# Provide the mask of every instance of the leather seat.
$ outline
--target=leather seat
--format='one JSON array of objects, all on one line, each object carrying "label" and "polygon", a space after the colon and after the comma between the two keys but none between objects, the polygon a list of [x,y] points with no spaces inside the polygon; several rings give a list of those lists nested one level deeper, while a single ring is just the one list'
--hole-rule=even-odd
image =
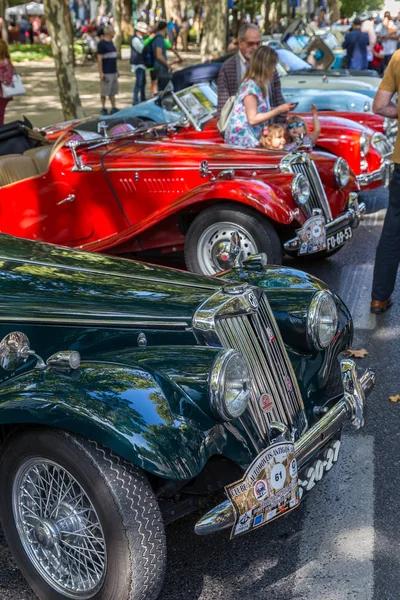
[{"label": "leather seat", "polygon": [[35,176],[39,175],[35,162],[31,157],[22,155],[15,155],[11,154],[0,157],[0,187]]},{"label": "leather seat", "polygon": [[48,144],[50,145],[41,146],[24,151],[24,156],[29,156],[34,162],[37,168],[38,173],[41,174],[46,172],[49,166],[50,157],[53,149],[53,144]]}]

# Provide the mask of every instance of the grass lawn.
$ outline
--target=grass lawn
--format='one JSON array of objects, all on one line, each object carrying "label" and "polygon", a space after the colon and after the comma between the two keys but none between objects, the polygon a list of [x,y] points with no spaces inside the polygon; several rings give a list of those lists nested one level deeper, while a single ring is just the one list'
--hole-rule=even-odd
[{"label": "grass lawn", "polygon": [[[9,46],[12,63],[19,63],[29,61],[38,61],[52,58],[51,46],[43,44],[27,44],[14,43]],[[75,55],[79,56],[83,54],[82,48],[78,41],[74,43]]]}]

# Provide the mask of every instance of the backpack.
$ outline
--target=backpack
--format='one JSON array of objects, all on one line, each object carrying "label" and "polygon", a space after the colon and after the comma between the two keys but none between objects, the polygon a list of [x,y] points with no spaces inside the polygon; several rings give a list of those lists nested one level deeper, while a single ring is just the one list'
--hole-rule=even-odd
[{"label": "backpack", "polygon": [[221,111],[220,117],[217,123],[217,127],[220,133],[223,134],[228,126],[228,123],[232,113],[234,103],[236,99],[236,95],[233,95],[228,98]]},{"label": "backpack", "polygon": [[145,45],[143,50],[142,55],[143,64],[148,68],[153,68],[155,59],[153,44],[153,38],[146,44]]}]

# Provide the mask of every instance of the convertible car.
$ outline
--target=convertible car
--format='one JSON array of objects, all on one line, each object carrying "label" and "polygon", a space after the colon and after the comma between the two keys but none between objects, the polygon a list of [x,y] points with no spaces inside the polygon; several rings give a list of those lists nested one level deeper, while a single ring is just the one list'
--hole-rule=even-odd
[{"label": "convertible car", "polygon": [[323,258],[335,252],[351,237],[366,206],[357,200],[358,182],[345,160],[325,153],[299,151],[291,154],[261,150],[239,150],[204,140],[194,142],[185,127],[154,125],[135,128],[129,120],[115,115],[114,119],[101,122],[100,133],[94,132],[91,120],[66,131],[54,145],[30,150],[19,156],[0,156],[0,201],[3,232],[32,239],[67,245],[93,251],[142,256],[151,252],[154,259],[160,254],[184,250],[188,270],[210,275],[230,267],[239,253],[249,256],[265,251],[270,264],[281,264],[283,251],[300,256],[316,254]]},{"label": "convertible car", "polygon": [[[213,491],[216,507],[197,521],[195,530],[200,536],[230,528],[232,538],[249,533],[296,509],[303,499],[333,468],[341,453],[341,429],[346,422],[358,429],[364,425],[365,397],[374,385],[374,373],[368,370],[359,378],[354,362],[339,355],[352,344],[352,319],[344,302],[322,282],[297,270],[276,267],[262,268],[262,261],[225,273],[222,278],[207,278],[141,263],[54,247],[0,234],[2,296],[0,346],[0,519],[10,550],[27,581],[40,599],[155,600],[161,590],[166,567],[165,525],[198,508]],[[347,479],[337,492],[346,494]]]},{"label": "convertible car", "polygon": [[[357,176],[358,183],[366,190],[388,184],[390,173],[390,159],[393,149],[392,140],[395,129],[390,130],[391,137],[390,141],[380,131],[389,126],[383,117],[361,113],[351,113],[351,121],[342,117],[342,113],[333,114],[328,111],[320,111],[321,134],[318,140],[318,149],[329,152],[345,160]],[[137,118],[152,123],[187,123],[188,127],[180,128],[174,139],[201,140],[220,144],[224,141],[218,130],[215,116],[217,108],[217,95],[215,87],[210,83],[203,83],[178,92],[173,91],[172,86],[162,96],[119,111],[118,117],[130,119]],[[54,141],[64,132],[75,127],[93,132],[104,126],[115,122],[114,117],[94,118],[83,121],[62,122],[42,129],[47,138]],[[302,115],[312,128],[312,119],[309,113]],[[345,117],[350,113],[343,113]]]}]

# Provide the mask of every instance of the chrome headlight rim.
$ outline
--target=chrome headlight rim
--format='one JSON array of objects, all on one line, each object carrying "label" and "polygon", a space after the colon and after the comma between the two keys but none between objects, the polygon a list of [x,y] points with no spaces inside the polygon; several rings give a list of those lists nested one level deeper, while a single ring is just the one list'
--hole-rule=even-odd
[{"label": "chrome headlight rim", "polygon": [[347,162],[344,158],[340,157],[335,161],[334,168],[334,175],[336,183],[341,187],[345,187],[348,183],[350,178],[350,170],[349,166]]},{"label": "chrome headlight rim", "polygon": [[360,147],[361,153],[364,157],[367,154],[370,146],[370,140],[367,134],[363,132],[360,136]]},{"label": "chrome headlight rim", "polygon": [[[315,293],[311,301],[307,318],[307,335],[309,346],[314,348],[319,351],[325,350],[332,342],[338,330],[339,318],[336,302],[332,293],[328,290],[321,290]],[[320,329],[320,323],[321,307],[325,301],[331,303],[331,307],[335,312],[335,316],[332,324],[330,339],[321,340]]]},{"label": "chrome headlight rim", "polygon": [[[217,356],[213,364],[210,376],[209,387],[211,406],[215,415],[222,421],[230,421],[240,417],[245,411],[248,405],[251,389],[251,376],[246,362],[243,356],[239,351],[232,349],[223,349]],[[241,410],[234,413],[228,407],[225,394],[228,368],[234,359],[242,362],[242,367],[247,374],[248,386],[243,396]]]},{"label": "chrome headlight rim", "polygon": [[294,200],[298,206],[304,206],[308,202],[310,195],[310,186],[308,181],[306,177],[301,173],[297,173],[294,178],[291,185],[292,195]]},{"label": "chrome headlight rim", "polygon": [[363,112],[370,113],[371,111],[371,103],[369,101],[365,101],[363,110],[365,111]]}]

